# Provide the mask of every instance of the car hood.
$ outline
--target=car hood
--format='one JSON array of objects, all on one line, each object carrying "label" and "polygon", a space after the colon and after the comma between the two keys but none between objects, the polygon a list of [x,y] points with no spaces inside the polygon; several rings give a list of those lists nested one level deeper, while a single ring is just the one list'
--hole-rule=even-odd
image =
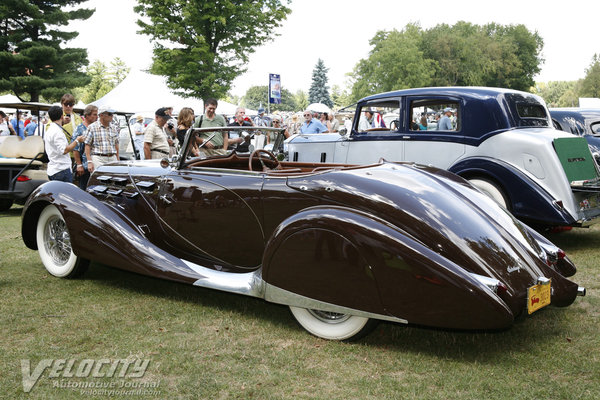
[{"label": "car hood", "polygon": [[320,198],[324,201],[344,205],[372,214],[392,225],[407,235],[470,272],[492,277],[500,280],[517,291],[522,291],[523,287],[535,283],[538,277],[544,276],[545,260],[544,252],[529,233],[528,229],[493,201],[475,189],[467,182],[448,172],[434,168],[410,164],[384,162],[376,166],[327,172],[310,178],[289,178],[288,186]]}]

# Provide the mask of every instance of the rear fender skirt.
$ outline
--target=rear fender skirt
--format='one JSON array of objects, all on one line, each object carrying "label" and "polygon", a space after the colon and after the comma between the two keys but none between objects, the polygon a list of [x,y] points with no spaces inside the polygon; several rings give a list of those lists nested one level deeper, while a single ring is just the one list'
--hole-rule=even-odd
[{"label": "rear fender skirt", "polygon": [[477,177],[490,179],[501,185],[508,197],[512,214],[524,221],[552,226],[574,225],[577,221],[566,211],[556,207],[554,203],[555,199],[538,184],[521,171],[500,160],[487,158],[467,158],[452,166],[449,171],[459,175],[466,179]]},{"label": "rear fender skirt", "polygon": [[153,244],[133,224],[126,220],[124,216],[86,192],[71,184],[57,181],[51,181],[39,187],[28,200],[23,211],[22,237],[27,247],[37,249],[35,232],[39,215],[46,205],[53,204],[59,209],[65,219],[71,240],[73,252],[78,256],[122,269],[154,277],[188,283],[193,283],[202,277],[190,268],[184,261],[171,255]]},{"label": "rear fender skirt", "polygon": [[398,318],[412,323],[449,328],[482,329],[499,329],[508,327],[514,322],[513,314],[503,301],[461,267],[432,251],[397,228],[373,215],[343,207],[321,206],[309,208],[282,222],[269,239],[263,260],[263,278],[268,285],[312,299],[365,312]]}]

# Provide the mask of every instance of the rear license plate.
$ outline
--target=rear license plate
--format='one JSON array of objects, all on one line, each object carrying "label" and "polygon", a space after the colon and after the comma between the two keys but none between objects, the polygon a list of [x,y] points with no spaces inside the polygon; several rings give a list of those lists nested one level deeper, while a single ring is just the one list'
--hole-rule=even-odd
[{"label": "rear license plate", "polygon": [[544,284],[537,284],[528,288],[528,295],[527,304],[528,314],[531,314],[536,311],[550,304],[551,300],[551,282]]}]

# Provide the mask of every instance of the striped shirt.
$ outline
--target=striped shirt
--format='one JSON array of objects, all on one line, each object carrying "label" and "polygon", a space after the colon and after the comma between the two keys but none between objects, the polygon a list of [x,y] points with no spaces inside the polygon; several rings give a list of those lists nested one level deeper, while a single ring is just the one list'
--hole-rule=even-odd
[{"label": "striped shirt", "polygon": [[91,154],[116,154],[116,149],[118,146],[119,138],[119,134],[114,126],[111,123],[107,128],[101,125],[100,121],[93,122],[95,123],[90,124],[85,135],[84,143],[91,146]]}]

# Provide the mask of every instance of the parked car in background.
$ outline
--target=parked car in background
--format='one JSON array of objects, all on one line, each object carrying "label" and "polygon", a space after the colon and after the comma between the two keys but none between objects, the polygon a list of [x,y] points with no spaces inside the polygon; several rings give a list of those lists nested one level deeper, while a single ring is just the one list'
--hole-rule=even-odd
[{"label": "parked car in background", "polygon": [[560,249],[516,219],[460,177],[437,168],[405,163],[380,162],[367,166],[281,162],[264,149],[207,158],[192,155],[196,134],[201,131],[259,129],[252,127],[190,129],[179,155],[171,159],[120,162],[104,165],[92,173],[86,192],[64,182],[49,182],[39,187],[26,204],[22,216],[22,237],[28,248],[37,250],[48,273],[65,278],[81,275],[91,260],[136,273],[259,298],[289,306],[294,317],[307,331],[325,339],[350,340],[369,332],[375,320],[464,329],[499,329],[511,326],[517,316],[532,313],[547,305],[567,306],[586,291],[567,278],[575,273],[575,267]]},{"label": "parked car in background", "polygon": [[571,133],[585,138],[598,164],[600,164],[600,109],[580,108],[549,108],[554,128]]},{"label": "parked car in background", "polygon": [[[597,222],[600,212],[600,176],[585,139],[554,129],[549,113],[542,99],[532,94],[508,89],[463,87],[435,87],[382,93],[362,99],[357,104],[351,131],[341,135],[333,134],[298,135],[285,142],[289,160],[303,162],[370,163],[382,158],[393,161],[409,161],[446,169],[463,177],[509,210],[518,218],[530,224],[543,227],[560,226],[585,226]],[[365,118],[368,110],[385,116],[385,124],[365,127]],[[445,116],[450,118],[450,128],[441,131],[438,125]],[[421,130],[417,125],[423,115],[427,120],[427,130]]]}]

